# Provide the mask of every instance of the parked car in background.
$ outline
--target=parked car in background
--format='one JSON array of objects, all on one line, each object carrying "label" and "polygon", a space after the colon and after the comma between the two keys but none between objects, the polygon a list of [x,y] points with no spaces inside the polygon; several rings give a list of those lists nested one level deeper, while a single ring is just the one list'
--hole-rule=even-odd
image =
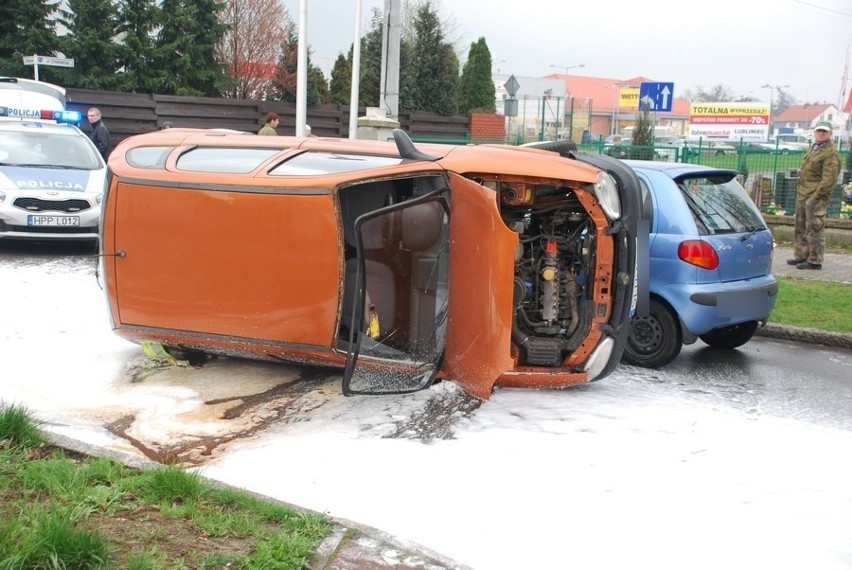
[{"label": "parked car in background", "polygon": [[713,140],[707,140],[683,139],[683,152],[688,156],[697,156],[700,154],[703,156],[724,156],[728,154],[735,154],[737,151],[737,147],[725,141]]},{"label": "parked car in background", "polygon": [[655,155],[657,159],[664,160],[671,162],[679,159],[684,145],[683,138],[681,137],[666,135],[655,136],[653,143]]},{"label": "parked car in background", "polygon": [[0,239],[72,240],[97,240],[101,198],[105,187],[106,165],[88,136],[74,125],[65,122],[80,122],[80,113],[63,111],[45,110],[36,118],[30,114],[25,116],[10,107],[0,106],[0,207]]},{"label": "parked car in background", "polygon": [[761,151],[770,154],[777,154],[786,155],[792,152],[797,152],[804,153],[806,150],[795,144],[787,143],[779,141],[773,141],[769,142],[752,142],[746,143],[746,149]]},{"label": "parked car in background", "polygon": [[812,138],[808,138],[807,136],[800,134],[781,133],[772,138],[771,136],[769,143],[773,145],[776,141],[785,145],[790,148],[802,151],[807,151],[810,147],[812,143]]},{"label": "parked car in background", "polygon": [[771,271],[773,238],[760,213],[737,180],[735,171],[689,164],[630,160],[625,162],[638,174],[646,213],[651,218],[649,238],[649,312],[647,316],[634,318],[623,360],[628,363],[653,368],[668,364],[678,355],[683,344],[692,344],[698,339],[715,348],[733,349],[749,341],[758,327],[767,321],[776,301],[778,285]]},{"label": "parked car in background", "polygon": [[488,398],[494,386],[550,388],[581,384],[607,376],[618,364],[630,331],[630,316],[638,304],[639,187],[635,173],[621,161],[597,154],[578,154],[572,141],[541,143],[539,147],[415,145],[404,131],[394,130],[394,142],[290,136],[266,137],[193,129],[172,128],[124,139],[110,154],[110,184],[104,202],[101,247],[102,277],[116,334],[134,341],[158,343],[179,352],[192,351],[343,368],[343,394],[410,393],[447,378],[478,398]]}]

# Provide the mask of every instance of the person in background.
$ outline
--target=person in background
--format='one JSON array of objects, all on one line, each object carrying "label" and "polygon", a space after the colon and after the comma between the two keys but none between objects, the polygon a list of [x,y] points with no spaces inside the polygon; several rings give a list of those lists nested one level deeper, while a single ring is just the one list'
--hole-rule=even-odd
[{"label": "person in background", "polygon": [[831,194],[837,183],[840,170],[840,161],[838,152],[832,140],[832,124],[827,121],[819,121],[814,130],[814,143],[805,156],[799,171],[800,175],[798,181],[794,233],[794,258],[786,260],[788,264],[803,270],[822,270],[825,242],[824,231],[824,219]]},{"label": "person in background", "polygon": [[606,154],[613,157],[621,159],[627,158],[628,153],[626,148],[622,145],[622,141],[621,137],[616,136],[613,140],[613,144],[607,149]]},{"label": "person in background", "polygon": [[101,111],[97,107],[88,108],[87,117],[93,131],[88,135],[104,159],[106,160],[109,153],[110,142],[109,132],[102,119]]},{"label": "person in background", "polygon": [[264,126],[259,130],[258,135],[269,135],[274,136],[278,134],[276,130],[279,123],[279,118],[278,114],[274,112],[269,112],[266,117]]}]

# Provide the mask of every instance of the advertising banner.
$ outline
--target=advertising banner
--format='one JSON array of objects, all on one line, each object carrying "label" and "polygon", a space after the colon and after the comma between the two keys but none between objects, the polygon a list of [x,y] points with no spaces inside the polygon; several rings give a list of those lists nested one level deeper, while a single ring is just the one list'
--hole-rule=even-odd
[{"label": "advertising banner", "polygon": [[705,102],[691,104],[689,119],[689,138],[723,139],[721,140],[763,142],[768,140],[770,115],[770,106],[764,103],[750,102]]},{"label": "advertising banner", "polygon": [[625,108],[634,109],[638,108],[639,98],[639,87],[622,87],[618,89],[618,108]]}]

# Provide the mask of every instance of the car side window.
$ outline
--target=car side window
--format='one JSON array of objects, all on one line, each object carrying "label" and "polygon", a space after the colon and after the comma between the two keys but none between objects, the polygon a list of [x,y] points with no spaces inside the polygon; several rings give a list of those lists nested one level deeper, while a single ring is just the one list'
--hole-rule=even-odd
[{"label": "car side window", "polygon": [[176,166],[180,170],[200,172],[227,173],[246,173],[251,172],[272,156],[281,152],[282,148],[241,148],[219,147],[198,147],[186,151],[178,158]]},{"label": "car side window", "polygon": [[174,147],[170,146],[153,146],[149,147],[143,147],[131,149],[126,155],[126,159],[129,164],[137,168],[156,169],[164,169],[167,157]]},{"label": "car side window", "polygon": [[315,151],[308,151],[294,156],[270,170],[269,174],[275,176],[293,176],[318,175],[350,172],[397,165],[402,162],[403,158],[396,156],[387,156]]}]

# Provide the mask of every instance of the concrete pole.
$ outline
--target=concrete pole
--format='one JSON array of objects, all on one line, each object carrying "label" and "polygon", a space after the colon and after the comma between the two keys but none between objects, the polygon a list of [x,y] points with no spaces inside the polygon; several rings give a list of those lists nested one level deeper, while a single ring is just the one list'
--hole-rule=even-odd
[{"label": "concrete pole", "polygon": [[295,136],[304,136],[305,132],[306,116],[307,72],[307,0],[300,0],[300,8],[298,32],[297,73],[296,115]]},{"label": "concrete pole", "polygon": [[380,107],[386,110],[387,116],[395,120],[398,120],[399,110],[400,53],[401,23],[401,0],[385,0],[385,8],[383,34]]},{"label": "concrete pole", "polygon": [[348,135],[349,139],[353,139],[357,138],[357,125],[359,105],[360,65],[361,39],[361,24],[362,4],[361,0],[356,0],[355,31],[354,36],[352,72],[350,98],[349,132]]}]

